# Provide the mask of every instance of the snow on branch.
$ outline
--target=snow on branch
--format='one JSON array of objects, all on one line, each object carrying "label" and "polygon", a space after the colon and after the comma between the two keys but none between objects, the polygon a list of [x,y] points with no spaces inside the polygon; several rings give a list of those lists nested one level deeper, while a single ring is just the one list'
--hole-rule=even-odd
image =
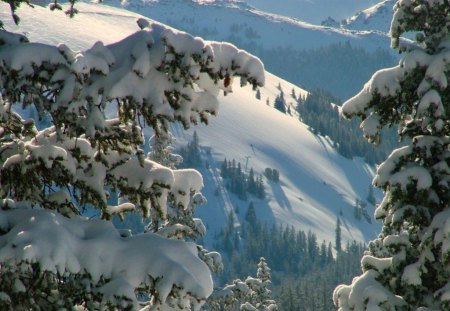
[{"label": "snow on branch", "polygon": [[[30,42],[23,36],[0,30],[0,200],[0,309],[12,302],[19,303],[21,308],[32,309],[34,304],[69,309],[79,305],[90,310],[138,308],[137,296],[151,299],[143,310],[198,310],[213,289],[209,267],[220,267],[220,255],[197,248],[196,244],[164,238],[190,235],[195,236],[204,234],[205,228],[201,220],[192,217],[194,206],[206,201],[200,192],[204,180],[196,170],[175,170],[148,159],[140,147],[144,143],[143,126],[150,126],[159,135],[170,127],[168,123],[178,121],[186,128],[199,122],[208,122],[210,115],[218,114],[218,93],[232,92],[232,77],[240,77],[242,86],[249,82],[254,88],[264,83],[264,68],[260,60],[230,44],[206,41],[163,25],[139,20],[141,30],[116,43],[105,46],[101,41],[84,51],[73,51],[65,45],[54,46]],[[148,233],[138,236],[122,235],[104,220],[86,220],[79,217],[86,205],[100,209],[102,218],[108,220],[114,215],[121,215],[137,209],[154,224],[167,223],[166,230],[158,234]],[[34,106],[39,116],[39,126],[16,113],[15,106]],[[125,200],[124,204],[112,205],[107,201],[113,192]]]},{"label": "snow on branch", "polygon": [[427,129],[432,135],[445,129],[445,112],[440,93],[448,87],[447,69],[450,64],[450,40],[446,40],[440,47],[440,51],[434,54],[429,54],[423,49],[418,47],[405,55],[397,66],[380,70],[374,74],[359,93],[345,102],[342,111],[343,115],[349,118],[356,115],[362,117],[363,121],[361,126],[367,139],[372,142],[378,142],[381,129],[386,126],[400,125],[400,134],[404,135],[412,131]]},{"label": "snow on branch", "polygon": [[[75,205],[91,204],[102,209],[106,214],[108,186],[125,194],[148,216],[154,207],[164,219],[167,190],[180,184],[173,192],[178,203],[186,206],[192,191],[199,191],[202,184],[201,178],[197,172],[181,179],[182,173],[159,166],[154,162],[144,158],[139,147],[143,142],[142,127],[146,125],[153,127],[157,133],[168,128],[167,122],[179,121],[187,128],[191,123],[208,122],[209,115],[215,115],[218,110],[217,96],[221,90],[228,92],[232,91],[230,81],[233,76],[239,76],[244,84],[249,82],[255,87],[264,83],[264,68],[260,60],[230,44],[206,41],[157,23],[150,23],[140,20],[139,24],[143,29],[116,43],[106,46],[99,41],[86,51],[73,51],[64,45],[54,46],[28,42],[24,37],[4,31],[0,32],[0,117],[0,138],[8,142],[0,146],[0,162],[2,166],[2,196],[15,197],[20,200],[30,200],[45,207],[48,201],[47,194],[68,186],[74,188],[71,196],[78,198]],[[37,134],[31,120],[23,120],[11,109],[15,104],[34,105],[41,118],[49,114],[54,126]],[[29,175],[24,179],[13,180],[14,174],[25,171]],[[63,173],[61,178],[50,172],[50,168]],[[185,186],[187,179],[195,184]],[[113,119],[106,118],[106,111]]]},{"label": "snow on branch", "polygon": [[[198,256],[197,246],[193,243],[166,239],[151,233],[123,238],[110,222],[99,220],[87,220],[82,218],[68,219],[52,211],[25,209],[0,209],[0,259],[3,265],[19,265],[23,262],[40,264],[40,271],[49,271],[59,276],[62,281],[66,275],[88,275],[83,286],[93,292],[100,293],[106,302],[124,296],[135,309],[138,305],[134,289],[150,287],[158,292],[157,298],[160,304],[175,298],[168,295],[175,289],[180,300],[187,299],[196,308],[211,294],[213,286],[209,268]],[[78,304],[83,302],[81,298]]]}]

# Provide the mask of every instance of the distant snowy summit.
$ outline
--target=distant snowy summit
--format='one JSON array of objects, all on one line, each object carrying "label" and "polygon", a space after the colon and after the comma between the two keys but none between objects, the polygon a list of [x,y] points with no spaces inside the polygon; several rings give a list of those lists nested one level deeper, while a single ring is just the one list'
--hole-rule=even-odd
[{"label": "distant snowy summit", "polygon": [[342,26],[347,29],[362,31],[362,30],[373,31],[379,31],[385,33],[389,32],[390,24],[392,19],[393,13],[393,7],[395,3],[395,0],[385,0],[369,8],[359,12],[353,16],[343,21]]},{"label": "distant snowy summit", "polygon": [[354,14],[357,12],[377,3],[377,0],[276,0],[244,0],[248,3],[261,10],[272,13],[286,16],[319,25],[323,21],[330,17],[336,21],[340,21]]}]

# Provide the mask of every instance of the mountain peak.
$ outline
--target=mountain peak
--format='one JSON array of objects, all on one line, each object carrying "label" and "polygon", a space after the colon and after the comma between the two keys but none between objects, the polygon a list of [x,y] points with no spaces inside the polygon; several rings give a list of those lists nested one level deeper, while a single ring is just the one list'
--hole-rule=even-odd
[{"label": "mountain peak", "polygon": [[377,4],[364,10],[359,12],[353,16],[344,20],[343,25],[345,28],[355,30],[374,30],[379,31],[385,33],[389,33],[390,22],[392,19],[393,11],[393,7],[396,1],[394,0],[385,0]]}]

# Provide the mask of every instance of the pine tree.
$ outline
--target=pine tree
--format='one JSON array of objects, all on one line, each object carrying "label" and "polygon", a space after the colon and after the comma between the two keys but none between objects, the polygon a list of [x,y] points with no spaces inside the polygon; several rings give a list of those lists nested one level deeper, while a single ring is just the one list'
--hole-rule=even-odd
[{"label": "pine tree", "polygon": [[[141,123],[152,127],[157,135],[167,130],[171,122],[180,121],[186,129],[193,123],[207,122],[210,114],[215,114],[218,103],[216,96],[223,89],[223,72],[246,79],[255,87],[262,82],[263,66],[257,59],[229,45],[207,41],[140,18],[138,24],[141,30],[119,42],[105,46],[100,41],[84,52],[73,51],[65,45],[54,46],[28,42],[25,36],[0,30],[0,310],[71,310],[75,308],[136,310],[140,308],[181,310],[200,308],[213,289],[210,271],[220,264],[220,255],[183,240],[167,239],[168,231],[134,236],[128,232],[115,230],[110,221],[111,216],[137,212],[144,218],[164,222],[171,218],[169,201],[179,208],[190,212],[200,197],[203,180],[198,171],[172,169],[146,158],[140,146],[144,143]],[[27,120],[15,112],[17,106],[34,106],[40,116],[50,114],[52,125],[39,131],[32,120]],[[111,190],[127,198],[128,203],[108,205],[108,197]],[[95,209],[102,219],[87,219],[81,215],[86,208]],[[197,230],[204,232],[204,224],[191,218]],[[11,0],[10,5],[13,11],[23,1]],[[186,224],[178,223],[170,229],[179,229]],[[250,62],[255,70],[250,72],[245,64]],[[138,301],[137,296],[147,297],[149,301]],[[222,59],[222,50],[226,49],[226,59]],[[70,16],[75,12],[73,5],[69,10]],[[106,111],[116,114],[107,118]]]},{"label": "pine tree", "polygon": [[225,178],[229,177],[228,164],[227,160],[225,159],[227,158],[225,158],[221,165],[221,177]]},{"label": "pine tree", "polygon": [[341,252],[342,248],[341,241],[341,224],[340,219],[338,216],[337,219],[335,233],[335,248],[337,253]]},{"label": "pine tree", "polygon": [[274,108],[275,108],[281,112],[285,114],[286,114],[286,102],[284,98],[284,93],[281,91],[279,95],[276,98],[274,104]]},{"label": "pine tree", "polygon": [[257,221],[256,213],[255,209],[254,204],[251,200],[250,202],[245,216],[245,219],[249,224],[252,229],[255,225]]},{"label": "pine tree", "polygon": [[265,196],[265,192],[263,179],[261,175],[260,174],[257,178],[256,182],[257,184],[257,196],[259,199],[263,199]]},{"label": "pine tree", "polygon": [[255,95],[256,99],[260,100],[261,98],[261,94],[260,89],[257,89],[256,94]]},{"label": "pine tree", "polygon": [[257,186],[256,182],[253,168],[251,168],[248,176],[247,183],[247,188],[248,192],[252,194],[256,194],[257,192]]},{"label": "pine tree", "polygon": [[374,206],[375,206],[376,202],[376,200],[374,194],[374,189],[372,185],[369,185],[368,195],[367,198],[367,202],[368,202]]},{"label": "pine tree", "polygon": [[[369,250],[362,260],[363,274],[353,280],[351,286],[342,285],[336,288],[334,296],[335,304],[342,310],[367,310],[371,308],[381,310],[450,310],[450,273],[448,267],[450,237],[447,230],[450,219],[450,182],[448,165],[450,161],[449,144],[450,122],[449,118],[450,90],[448,83],[450,59],[450,47],[448,39],[448,21],[450,17],[450,5],[448,0],[439,1],[423,0],[400,1],[394,7],[394,15],[391,26],[392,46],[404,54],[398,66],[382,70],[376,73],[361,92],[343,105],[343,113],[349,117],[357,115],[363,118],[361,126],[368,140],[378,143],[381,129],[388,126],[398,126],[400,137],[407,142],[406,146],[393,151],[377,170],[374,185],[384,190],[384,198],[375,211],[376,218],[383,220],[383,227],[379,237],[369,244]],[[409,31],[418,32],[415,45],[401,45],[400,36]],[[350,293],[362,293],[357,296]]]},{"label": "pine tree", "polygon": [[270,269],[267,264],[264,257],[261,257],[257,266],[257,272],[256,277],[249,276],[243,281],[239,279],[234,280],[232,283],[227,285],[215,295],[212,296],[209,302],[209,306],[211,310],[224,310],[259,311],[275,311],[279,309],[276,303],[272,298],[272,293],[269,287],[271,284],[271,278]]}]

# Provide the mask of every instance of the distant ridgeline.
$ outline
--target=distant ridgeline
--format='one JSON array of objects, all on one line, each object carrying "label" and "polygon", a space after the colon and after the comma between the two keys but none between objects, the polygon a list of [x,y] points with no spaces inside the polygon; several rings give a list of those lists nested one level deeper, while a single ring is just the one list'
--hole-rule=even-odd
[{"label": "distant ridgeline", "polygon": [[252,26],[246,23],[232,24],[229,30],[230,35],[222,37],[215,26],[206,26],[198,27],[195,23],[188,20],[180,21],[170,19],[166,21],[172,26],[211,40],[222,40],[227,41],[260,57],[268,71],[306,89],[314,89],[319,88],[324,89],[345,99],[355,95],[363,86],[364,82],[368,80],[374,72],[382,68],[396,65],[398,60],[389,50],[379,49],[371,51],[358,47],[352,46],[350,42],[336,43],[313,49],[305,49],[301,50],[290,46],[281,46],[269,49],[257,43],[258,33]]}]

